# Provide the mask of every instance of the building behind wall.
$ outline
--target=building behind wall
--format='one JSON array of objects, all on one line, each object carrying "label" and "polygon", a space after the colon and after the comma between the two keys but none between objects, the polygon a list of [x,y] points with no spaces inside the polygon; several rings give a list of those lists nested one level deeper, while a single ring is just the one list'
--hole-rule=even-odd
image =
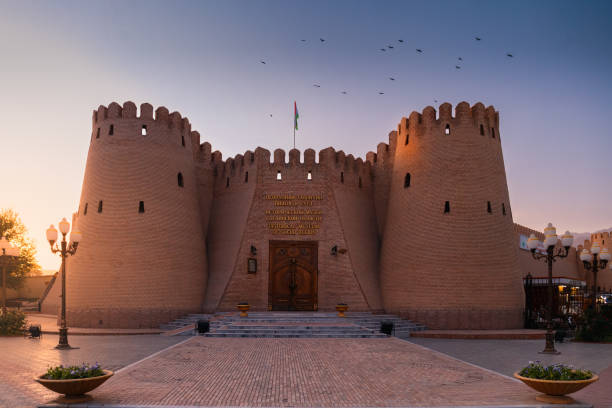
[{"label": "building behind wall", "polygon": [[346,302],[352,311],[392,312],[436,328],[521,328],[524,299],[519,258],[501,148],[498,113],[491,107],[458,103],[453,116],[451,104],[440,105],[439,114],[432,106],[401,119],[398,129],[363,160],[330,147],[317,153],[313,150],[270,151],[260,148],[223,160],[221,153],[212,149],[179,113],[142,103],[139,113],[132,102],[99,107],[93,114],[92,132],[79,208],[73,219],[83,234],[77,255],[68,259],[67,303],[69,325],[84,327],[153,327],[187,313],[234,310],[237,302],[249,302],[253,310],[333,310],[337,303]]}]

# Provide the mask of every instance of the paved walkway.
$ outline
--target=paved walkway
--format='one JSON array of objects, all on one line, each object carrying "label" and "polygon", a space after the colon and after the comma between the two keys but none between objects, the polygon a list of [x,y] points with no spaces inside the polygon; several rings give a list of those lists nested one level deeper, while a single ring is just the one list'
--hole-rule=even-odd
[{"label": "paved walkway", "polygon": [[544,348],[544,340],[458,340],[423,338],[415,338],[411,337],[408,341],[433,349],[462,360],[509,376],[530,361],[540,360],[545,364],[561,363],[574,365],[581,368],[589,369],[599,374],[601,380],[570,396],[576,399],[592,404],[597,408],[612,408],[612,344],[576,343],[570,342],[556,343],[555,348],[562,353],[558,355],[545,355],[537,353]]},{"label": "paved walkway", "polygon": [[481,405],[496,406],[539,405],[534,399],[535,393],[521,383],[498,374],[473,366],[395,338],[373,339],[224,339],[196,337],[118,373],[98,390],[92,392],[94,403],[106,406],[165,406],[337,407],[470,406]]},{"label": "paved walkway", "polygon": [[57,350],[53,348],[58,342],[58,335],[43,335],[42,340],[28,339],[21,337],[0,337],[0,407],[13,408],[32,407],[56,397],[56,395],[32,380],[34,377],[44,373],[49,366],[62,364],[67,365],[99,362],[106,368],[117,370],[167,347],[184,340],[184,337],[168,337],[156,335],[122,336],[79,336],[69,337],[70,345],[81,348],[76,350]]}]

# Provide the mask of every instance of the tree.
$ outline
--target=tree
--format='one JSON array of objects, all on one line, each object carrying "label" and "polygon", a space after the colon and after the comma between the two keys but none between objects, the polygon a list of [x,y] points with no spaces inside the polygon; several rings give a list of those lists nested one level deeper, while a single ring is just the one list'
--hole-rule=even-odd
[{"label": "tree", "polygon": [[16,212],[10,209],[0,209],[0,236],[3,236],[14,245],[20,248],[20,255],[14,267],[10,268],[7,277],[7,287],[16,289],[20,287],[25,277],[33,271],[40,269],[35,257],[36,250],[32,240],[28,237],[26,228]]}]

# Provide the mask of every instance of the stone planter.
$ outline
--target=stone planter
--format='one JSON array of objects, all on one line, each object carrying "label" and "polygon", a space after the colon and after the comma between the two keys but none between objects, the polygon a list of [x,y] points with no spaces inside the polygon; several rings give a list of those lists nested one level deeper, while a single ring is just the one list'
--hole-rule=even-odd
[{"label": "stone planter", "polygon": [[90,397],[83,395],[95,389],[115,374],[109,370],[103,370],[105,374],[101,376],[77,379],[62,379],[58,380],[52,379],[47,379],[43,378],[44,374],[36,378],[34,380],[49,389],[57,393],[66,395],[65,397],[55,401],[58,402],[79,402],[88,400]]},{"label": "stone planter", "polygon": [[248,310],[250,309],[250,305],[247,303],[243,303],[245,304],[239,304],[238,303],[237,308],[240,312],[240,317],[248,317]]},{"label": "stone planter", "polygon": [[521,376],[517,372],[514,373],[514,377],[520,380],[530,387],[544,394],[536,396],[536,400],[543,402],[555,404],[570,404],[575,401],[570,397],[564,395],[576,392],[590,384],[598,380],[598,376],[594,374],[592,378],[585,380],[566,381],[546,380],[530,378]]},{"label": "stone planter", "polygon": [[344,304],[337,304],[336,306],[336,310],[338,313],[338,317],[345,317],[345,313],[348,309],[348,305]]}]

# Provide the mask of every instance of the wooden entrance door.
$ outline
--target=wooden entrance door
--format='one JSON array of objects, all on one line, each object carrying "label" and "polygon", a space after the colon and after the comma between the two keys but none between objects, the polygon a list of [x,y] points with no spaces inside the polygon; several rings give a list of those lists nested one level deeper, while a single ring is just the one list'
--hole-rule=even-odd
[{"label": "wooden entrance door", "polygon": [[291,310],[310,311],[317,310],[317,263],[318,241],[270,241],[270,265],[269,288],[269,309],[281,311]]}]

